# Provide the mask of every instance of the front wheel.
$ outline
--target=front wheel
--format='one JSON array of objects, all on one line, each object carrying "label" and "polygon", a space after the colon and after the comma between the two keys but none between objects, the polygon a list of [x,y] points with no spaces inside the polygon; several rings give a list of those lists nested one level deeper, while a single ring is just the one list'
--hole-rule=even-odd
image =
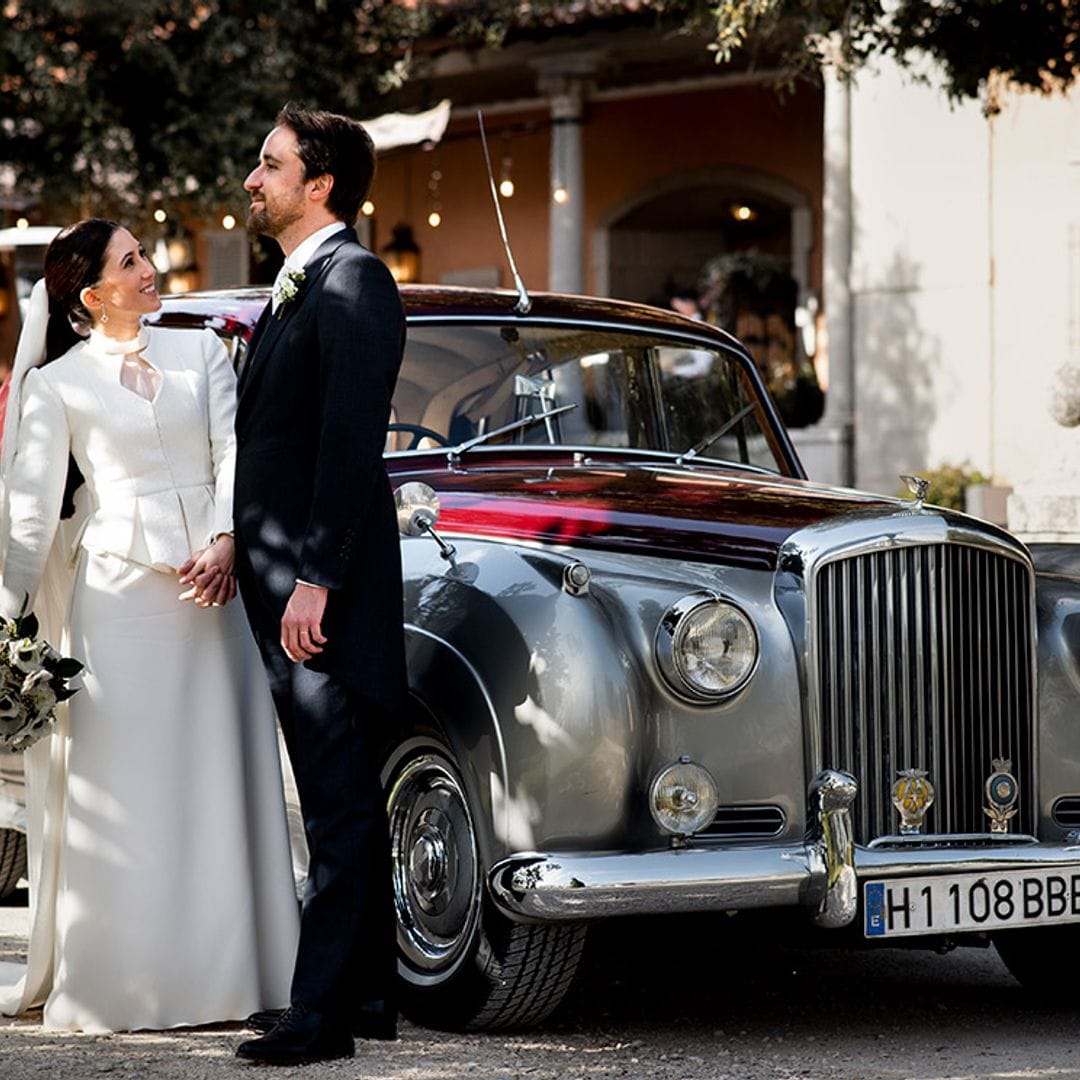
[{"label": "front wheel", "polygon": [[1057,1000],[1069,1000],[1075,992],[1075,974],[1072,970],[1071,958],[1080,955],[1080,923],[1059,926],[1001,931],[993,936],[995,947],[1010,972],[1026,990],[1039,997]]},{"label": "front wheel", "polygon": [[494,909],[484,887],[473,816],[459,772],[445,748],[429,744],[411,748],[393,769],[387,788],[403,1011],[414,1021],[429,1027],[473,1031],[528,1027],[548,1017],[568,991],[581,956],[586,931],[583,925],[523,925],[510,922]]}]

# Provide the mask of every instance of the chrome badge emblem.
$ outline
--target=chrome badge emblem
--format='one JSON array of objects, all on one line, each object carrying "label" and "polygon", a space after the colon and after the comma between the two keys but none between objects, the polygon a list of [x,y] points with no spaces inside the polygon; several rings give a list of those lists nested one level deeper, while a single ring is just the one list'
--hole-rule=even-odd
[{"label": "chrome badge emblem", "polygon": [[900,474],[900,478],[904,481],[914,497],[913,509],[917,511],[921,511],[930,487],[930,482],[923,478],[915,475],[904,474]]},{"label": "chrome badge emblem", "polygon": [[993,759],[992,764],[994,770],[987,779],[984,787],[987,803],[983,810],[990,820],[990,832],[995,833],[1007,833],[1009,828],[1008,822],[1017,812],[1016,804],[1019,796],[1018,782],[1011,772],[1012,762],[1008,759]]},{"label": "chrome badge emblem", "polygon": [[928,774],[925,770],[914,768],[899,771],[897,780],[892,787],[891,798],[901,818],[900,835],[917,835],[922,833],[924,820],[927,813],[934,801],[935,795],[933,784],[927,779]]}]

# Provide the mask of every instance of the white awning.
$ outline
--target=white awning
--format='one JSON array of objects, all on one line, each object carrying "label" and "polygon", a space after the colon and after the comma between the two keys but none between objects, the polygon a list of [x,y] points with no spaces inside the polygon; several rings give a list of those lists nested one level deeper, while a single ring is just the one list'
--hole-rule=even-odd
[{"label": "white awning", "polygon": [[6,250],[17,247],[36,246],[47,246],[60,230],[60,226],[30,226],[26,227],[12,227],[0,229],[0,249]]},{"label": "white awning", "polygon": [[450,118],[451,104],[450,99],[444,99],[435,107],[424,112],[411,114],[403,113],[388,113],[362,122],[374,142],[377,151],[383,151],[397,147],[420,144],[428,142],[437,143],[444,133]]}]

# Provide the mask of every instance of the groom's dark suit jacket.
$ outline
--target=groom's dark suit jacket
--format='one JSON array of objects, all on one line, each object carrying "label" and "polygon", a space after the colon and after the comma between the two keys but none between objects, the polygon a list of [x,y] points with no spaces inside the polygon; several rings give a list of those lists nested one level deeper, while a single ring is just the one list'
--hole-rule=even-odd
[{"label": "groom's dark suit jacket", "polygon": [[[332,674],[384,708],[395,711],[403,704],[405,681],[402,636],[402,592],[399,540],[392,494],[382,457],[393,391],[404,347],[404,314],[395,282],[383,263],[358,243],[354,232],[348,228],[326,239],[307,266],[297,297],[272,314],[268,305],[256,327],[238,385],[235,527],[241,555],[238,571],[249,565],[254,582],[245,582],[245,603],[258,633],[276,642],[281,617],[297,579],[330,588],[323,629],[328,641],[323,653],[306,664]],[[259,603],[251,603],[252,584]]]}]

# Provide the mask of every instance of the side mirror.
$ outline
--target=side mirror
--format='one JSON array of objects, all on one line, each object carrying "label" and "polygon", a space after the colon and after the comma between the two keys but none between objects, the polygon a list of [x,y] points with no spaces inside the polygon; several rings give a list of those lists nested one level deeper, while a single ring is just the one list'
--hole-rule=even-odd
[{"label": "side mirror", "polygon": [[429,485],[416,481],[410,481],[395,489],[395,502],[399,532],[405,537],[416,537],[428,533],[437,522],[440,510],[440,504],[437,494]]},{"label": "side mirror", "polygon": [[430,536],[438,545],[442,558],[454,565],[455,548],[440,537],[435,528],[440,513],[440,502],[435,492],[429,485],[416,481],[410,481],[395,489],[395,501],[399,532],[406,537]]}]

